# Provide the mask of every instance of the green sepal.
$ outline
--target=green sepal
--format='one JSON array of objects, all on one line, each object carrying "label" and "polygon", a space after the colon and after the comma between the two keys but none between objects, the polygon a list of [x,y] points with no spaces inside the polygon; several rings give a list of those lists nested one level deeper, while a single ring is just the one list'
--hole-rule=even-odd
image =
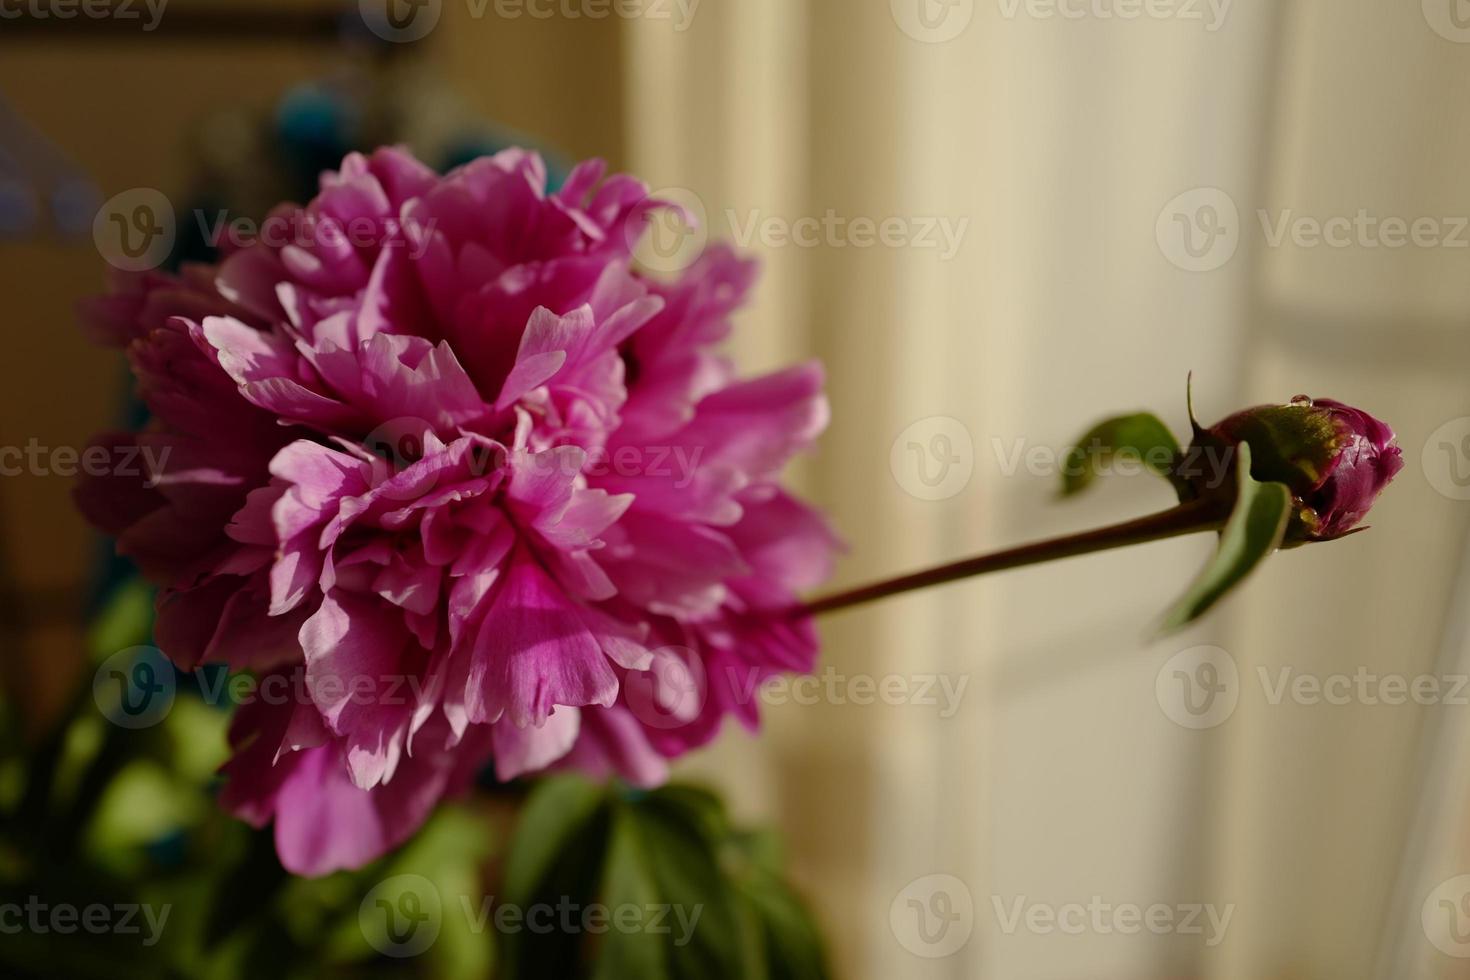
[{"label": "green sepal", "polygon": [[1228,431],[1229,442],[1250,443],[1254,451],[1253,473],[1259,480],[1283,483],[1296,494],[1307,494],[1319,487],[1337,461],[1344,439],[1331,413],[1307,403],[1292,403],[1284,405],[1263,406],[1239,413],[1222,422],[1215,432]]},{"label": "green sepal", "polygon": [[1238,493],[1231,515],[1221,533],[1216,553],[1186,592],[1164,618],[1163,628],[1166,632],[1179,629],[1199,618],[1238,585],[1267,557],[1281,546],[1292,508],[1292,495],[1285,485],[1273,482],[1257,482],[1251,475],[1251,450],[1247,443],[1239,445]]},{"label": "green sepal", "polygon": [[1199,437],[1204,434],[1205,430],[1198,421],[1194,406],[1192,383],[1193,375],[1192,371],[1187,374],[1186,387],[1186,407],[1192,433],[1192,439],[1198,441]]},{"label": "green sepal", "polygon": [[1087,488],[1096,478],[1099,464],[1121,457],[1129,457],[1141,463],[1151,471],[1172,481],[1172,469],[1180,451],[1177,439],[1165,424],[1152,413],[1137,413],[1105,420],[1088,431],[1066,455],[1062,471],[1061,495],[1068,498]]}]

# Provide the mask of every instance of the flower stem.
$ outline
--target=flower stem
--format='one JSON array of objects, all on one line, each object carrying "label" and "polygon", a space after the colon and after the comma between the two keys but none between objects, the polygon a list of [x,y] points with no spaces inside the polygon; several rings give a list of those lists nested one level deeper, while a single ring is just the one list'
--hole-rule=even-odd
[{"label": "flower stem", "polygon": [[1218,499],[1201,499],[1182,504],[1164,511],[1133,520],[1093,530],[1032,543],[959,561],[824,597],[794,608],[795,615],[811,616],[845,609],[899,594],[985,574],[1204,531],[1216,531],[1223,527],[1229,515],[1229,504]]}]

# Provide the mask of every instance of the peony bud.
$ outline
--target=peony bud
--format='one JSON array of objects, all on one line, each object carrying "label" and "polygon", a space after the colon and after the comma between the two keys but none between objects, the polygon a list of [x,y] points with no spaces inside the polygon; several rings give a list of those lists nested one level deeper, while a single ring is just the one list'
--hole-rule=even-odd
[{"label": "peony bud", "polygon": [[[1287,531],[1287,544],[1334,539],[1353,532],[1368,513],[1379,494],[1404,465],[1393,431],[1383,422],[1359,410],[1333,400],[1299,396],[1286,405],[1263,405],[1233,414],[1207,430],[1196,429],[1195,450],[1207,453],[1231,452],[1243,441],[1251,446],[1251,475],[1255,480],[1284,483],[1294,496],[1294,513]],[[1202,496],[1220,489],[1196,484],[1194,490]]]}]

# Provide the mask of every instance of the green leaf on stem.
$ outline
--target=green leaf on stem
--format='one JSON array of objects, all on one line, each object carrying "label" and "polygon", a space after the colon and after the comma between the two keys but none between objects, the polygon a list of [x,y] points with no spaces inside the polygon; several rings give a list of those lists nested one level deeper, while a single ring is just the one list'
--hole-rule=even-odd
[{"label": "green leaf on stem", "polygon": [[828,974],[821,936],[802,900],[784,880],[777,851],[766,838],[736,832],[720,798],[700,788],[672,785],[653,791],[600,787],[569,777],[544,782],[532,793],[511,846],[504,902],[526,909],[568,907],[567,920],[558,915],[548,936],[527,935],[524,930],[503,937],[501,979],[515,980],[553,976],[601,980],[635,976],[649,980],[826,980]]},{"label": "green leaf on stem", "polygon": [[642,928],[608,933],[602,947],[597,977],[613,980],[624,977],[663,978],[689,977],[743,979],[750,975],[739,929],[737,896],[720,863],[724,840],[711,836],[703,815],[659,792],[639,800],[620,803],[614,821],[612,844],[603,884],[604,902],[612,910],[661,908],[660,923],[644,922]]},{"label": "green leaf on stem", "polygon": [[540,782],[526,804],[507,862],[504,889],[508,901],[520,903],[532,895],[551,872],[552,868],[574,838],[596,831],[593,825],[599,812],[608,802],[608,791],[602,786],[574,776],[556,776]]},{"label": "green leaf on stem", "polygon": [[785,878],[779,844],[769,832],[738,835],[734,845],[732,878],[744,901],[742,921],[750,954],[748,964],[752,980],[825,980],[830,974],[820,928],[806,905]]},{"label": "green leaf on stem", "polygon": [[[508,851],[501,896],[494,913],[504,906],[520,918],[541,910],[575,906],[580,911],[596,902],[607,854],[613,797],[608,787],[569,774],[539,781],[522,809]],[[524,925],[506,932],[501,938],[501,969],[495,974],[498,980],[529,980],[543,976],[570,977],[585,976],[581,933],[569,934],[562,928],[548,930],[540,923],[534,931]]]},{"label": "green leaf on stem", "polygon": [[1195,581],[1165,617],[1163,628],[1166,632],[1179,629],[1199,618],[1238,585],[1267,557],[1280,547],[1292,508],[1292,497],[1287,487],[1279,483],[1255,481],[1250,474],[1250,447],[1243,442],[1239,448],[1240,457],[1237,466],[1239,484],[1237,497],[1230,517],[1221,533],[1216,553]]},{"label": "green leaf on stem", "polygon": [[1062,471],[1062,496],[1069,497],[1087,488],[1098,476],[1098,467],[1120,457],[1139,463],[1161,476],[1171,479],[1171,468],[1180,449],[1177,439],[1162,421],[1151,413],[1138,413],[1105,420],[1088,431],[1066,455]]}]

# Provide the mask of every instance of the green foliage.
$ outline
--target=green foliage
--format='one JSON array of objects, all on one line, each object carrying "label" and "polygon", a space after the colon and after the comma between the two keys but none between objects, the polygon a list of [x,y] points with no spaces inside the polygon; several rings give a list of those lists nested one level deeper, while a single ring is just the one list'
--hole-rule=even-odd
[{"label": "green foliage", "polygon": [[1105,420],[1088,431],[1066,455],[1062,469],[1062,496],[1072,496],[1086,489],[1097,477],[1099,467],[1122,460],[1141,465],[1159,475],[1172,480],[1171,468],[1181,450],[1176,438],[1162,421],[1151,413],[1138,413]]},{"label": "green foliage", "polygon": [[1238,491],[1233,511],[1221,534],[1216,553],[1191,586],[1165,617],[1164,630],[1177,630],[1199,618],[1238,585],[1266,558],[1280,547],[1292,509],[1291,493],[1287,487],[1278,483],[1260,483],[1251,476],[1251,448],[1244,443],[1239,446]]},{"label": "green foliage", "polygon": [[[780,863],[768,837],[737,834],[719,800],[705,790],[677,785],[650,792],[600,788],[571,777],[540,785],[525,810],[512,846],[505,901],[524,911],[539,906],[574,910],[552,933],[539,936],[525,930],[504,936],[506,980],[554,975],[602,980],[684,978],[785,978],[819,980],[828,975],[821,940],[811,916],[781,874]],[[563,858],[551,862],[533,858],[554,851]]]},{"label": "green foliage", "polygon": [[154,592],[142,579],[131,579],[116,589],[98,613],[88,632],[88,646],[95,659],[100,660],[112,653],[149,642],[152,635]]}]

